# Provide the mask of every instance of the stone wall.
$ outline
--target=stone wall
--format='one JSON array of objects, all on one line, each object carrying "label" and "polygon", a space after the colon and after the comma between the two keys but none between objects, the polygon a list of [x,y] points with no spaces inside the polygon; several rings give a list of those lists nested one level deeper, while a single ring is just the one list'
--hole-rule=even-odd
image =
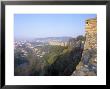
[{"label": "stone wall", "polygon": [[84,47],[84,50],[89,49],[96,48],[97,46],[96,47],[97,37],[97,31],[95,30],[97,30],[96,26],[97,28],[96,24],[97,26],[96,22],[97,23],[96,19],[97,18],[93,19],[86,20],[86,27],[85,25],[86,33],[85,31],[86,35],[85,33],[86,39]]},{"label": "stone wall", "polygon": [[86,41],[85,39],[84,49],[82,55],[81,62],[77,65],[76,69],[73,73],[72,75],[77,76],[96,76],[97,74],[97,18],[94,18],[86,20],[85,25],[85,33]]}]

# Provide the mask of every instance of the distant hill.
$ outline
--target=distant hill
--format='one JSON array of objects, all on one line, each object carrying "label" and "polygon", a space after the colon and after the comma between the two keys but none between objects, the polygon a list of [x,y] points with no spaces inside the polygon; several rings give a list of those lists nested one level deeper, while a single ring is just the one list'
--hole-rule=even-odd
[{"label": "distant hill", "polygon": [[34,40],[38,41],[36,40],[43,41],[48,41],[53,40],[57,40],[65,42],[66,41],[70,41],[68,40],[72,38],[73,37],[69,37],[63,36],[65,37],[52,37],[40,38],[35,38]]}]

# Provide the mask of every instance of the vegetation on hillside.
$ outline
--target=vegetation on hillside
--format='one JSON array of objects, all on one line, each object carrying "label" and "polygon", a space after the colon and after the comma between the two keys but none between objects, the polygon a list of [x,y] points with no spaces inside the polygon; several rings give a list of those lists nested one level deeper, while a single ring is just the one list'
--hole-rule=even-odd
[{"label": "vegetation on hillside", "polygon": [[62,76],[71,75],[74,70],[75,70],[78,63],[80,62],[82,54],[83,49],[83,45],[85,45],[81,42],[85,40],[86,39],[82,36],[78,36],[77,38],[70,39],[68,45],[69,46],[58,46],[46,45],[40,48],[42,50],[44,50],[48,52],[41,58],[39,58],[31,51],[30,50],[27,56],[28,57],[24,57],[21,55],[23,54],[18,51],[20,50],[16,50],[15,56],[14,60],[15,59],[14,63],[15,65],[15,71],[15,75],[21,76],[25,75],[30,76],[28,75],[35,76],[39,75],[44,76],[42,75],[49,76]]}]

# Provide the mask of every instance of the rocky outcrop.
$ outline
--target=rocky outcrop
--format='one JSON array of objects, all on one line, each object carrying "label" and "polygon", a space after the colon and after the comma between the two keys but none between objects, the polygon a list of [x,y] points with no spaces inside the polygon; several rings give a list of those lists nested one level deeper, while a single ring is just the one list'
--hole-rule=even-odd
[{"label": "rocky outcrop", "polygon": [[55,62],[49,66],[48,65],[48,69],[47,67],[46,70],[45,75],[54,76],[70,76],[73,72],[74,71],[76,70],[76,67],[81,60],[83,50],[84,46],[84,43],[83,43],[85,39],[84,38],[83,36],[78,36],[77,38],[73,38],[69,40],[68,46],[67,49],[63,50],[63,52],[57,56]]},{"label": "rocky outcrop", "polygon": [[96,76],[97,74],[97,18],[92,18],[94,19],[90,19],[86,20],[86,24],[85,28],[86,32],[85,31],[86,35],[85,33],[86,41],[85,39],[84,49],[82,55],[81,62],[77,65],[76,69],[73,73],[72,75],[75,76]]}]

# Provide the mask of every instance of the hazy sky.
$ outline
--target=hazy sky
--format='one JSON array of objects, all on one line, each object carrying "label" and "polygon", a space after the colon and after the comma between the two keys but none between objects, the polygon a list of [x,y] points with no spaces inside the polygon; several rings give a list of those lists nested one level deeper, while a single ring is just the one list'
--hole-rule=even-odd
[{"label": "hazy sky", "polygon": [[96,14],[15,14],[14,17],[14,37],[17,39],[25,39],[29,38],[46,37],[55,37],[68,36],[75,37],[79,35],[84,35],[85,29],[85,20],[87,19],[96,17]]}]

